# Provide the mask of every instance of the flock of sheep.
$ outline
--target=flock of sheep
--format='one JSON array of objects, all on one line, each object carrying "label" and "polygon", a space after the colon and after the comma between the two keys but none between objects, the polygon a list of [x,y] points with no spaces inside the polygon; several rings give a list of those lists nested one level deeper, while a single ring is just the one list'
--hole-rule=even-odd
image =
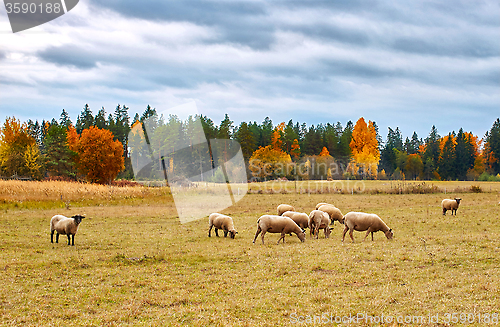
[{"label": "flock of sheep", "polygon": [[[281,233],[278,243],[282,240],[285,242],[285,235],[295,233],[300,240],[304,243],[306,237],[305,229],[309,228],[311,238],[313,237],[318,238],[320,229],[324,230],[325,238],[329,238],[332,229],[330,225],[337,221],[345,226],[342,239],[344,243],[346,233],[349,232],[350,238],[354,243],[353,231],[367,231],[363,241],[371,233],[372,242],[374,232],[382,231],[388,239],[392,239],[394,235],[392,230],[386,224],[378,215],[374,214],[359,212],[349,212],[344,216],[338,208],[331,204],[325,203],[318,203],[315,208],[308,216],[306,213],[296,212],[293,206],[286,204],[280,204],[277,208],[277,215],[262,215],[257,221],[257,230],[253,242],[254,244],[260,233],[264,245],[264,235],[267,233]],[[215,228],[215,232],[218,237],[218,229],[223,230],[225,238],[228,233],[233,240],[237,232],[231,217],[218,213],[212,213],[209,217],[209,232],[208,236],[210,237],[212,228]],[[457,198],[454,199],[444,199],[441,204],[444,216],[449,209],[456,215],[461,199]]]},{"label": "flock of sheep", "polygon": [[[257,221],[257,230],[253,242],[255,242],[260,233],[264,245],[264,237],[267,232],[281,234],[278,244],[282,239],[285,243],[285,235],[295,233],[303,243],[306,237],[305,229],[309,228],[311,237],[319,238],[319,229],[324,229],[325,238],[329,238],[332,229],[330,225],[336,221],[345,225],[342,240],[344,242],[347,231],[354,243],[353,231],[367,231],[363,242],[370,233],[373,241],[373,233],[382,231],[389,240],[393,238],[393,232],[378,215],[360,212],[349,212],[344,216],[338,208],[331,204],[325,203],[318,203],[308,216],[306,213],[296,212],[293,206],[286,204],[280,204],[277,208],[277,215],[262,215]],[[80,223],[85,216],[75,215],[69,218],[62,215],[55,215],[50,220],[51,243],[53,243],[53,236],[56,231],[56,244],[60,234],[67,235],[69,245],[74,245],[74,239]],[[229,234],[230,238],[234,239],[237,232],[231,217],[218,213],[212,213],[209,217],[209,238],[213,227],[218,238],[218,229],[223,230],[225,238]],[[461,198],[442,200],[443,216],[449,210],[456,214]]]}]

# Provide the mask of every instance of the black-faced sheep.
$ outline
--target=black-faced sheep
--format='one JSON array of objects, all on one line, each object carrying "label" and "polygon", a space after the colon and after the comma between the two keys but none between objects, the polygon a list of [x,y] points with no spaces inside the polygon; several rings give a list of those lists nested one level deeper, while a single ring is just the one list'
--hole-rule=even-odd
[{"label": "black-faced sheep", "polygon": [[329,226],[331,222],[328,213],[318,210],[313,210],[309,216],[309,222],[308,226],[310,230],[310,237],[312,238],[313,235],[315,235],[317,240],[319,237],[319,230],[324,228],[325,238],[329,238],[331,230]]},{"label": "black-faced sheep", "polygon": [[278,217],[279,216],[281,216],[284,212],[289,211],[295,211],[295,208],[293,206],[286,204],[280,204],[277,208]]},{"label": "black-faced sheep", "polygon": [[367,231],[367,232],[363,241],[365,240],[367,236],[371,233],[372,240],[373,242],[373,233],[379,231],[383,231],[388,240],[393,238],[393,232],[382,220],[378,215],[359,212],[349,212],[344,216],[344,220],[345,228],[343,234],[342,242],[344,243],[345,235],[349,230],[349,235],[354,243],[353,232],[354,230],[359,231]]},{"label": "black-faced sheep", "polygon": [[259,234],[262,232],[262,242],[264,245],[264,236],[266,232],[273,233],[281,233],[281,236],[277,243],[278,245],[282,238],[285,244],[285,235],[294,232],[303,243],[305,240],[305,234],[303,230],[290,218],[285,216],[263,215],[258,219],[257,223],[258,227],[253,242],[254,244]]},{"label": "black-faced sheep", "polygon": [[451,210],[451,214],[452,216],[454,211],[455,212],[455,216],[461,200],[461,198],[456,198],[454,199],[443,199],[441,204],[442,204],[443,215],[445,215],[447,210]]},{"label": "black-faced sheep", "polygon": [[336,219],[339,223],[344,224],[344,217],[339,209],[332,205],[326,204],[325,204],[316,209],[325,212],[330,216],[330,219],[332,223],[332,225]]},{"label": "black-faced sheep", "polygon": [[219,237],[218,233],[218,229],[224,230],[224,237],[227,237],[228,232],[232,240],[238,232],[237,232],[234,227],[233,221],[231,217],[218,213],[212,213],[209,217],[209,229],[208,236],[211,237],[211,233],[212,227],[214,227],[216,236]]},{"label": "black-faced sheep", "polygon": [[[60,233],[61,235],[67,235],[68,241],[68,245],[73,245],[74,247],[74,239],[76,232],[77,234],[78,227],[84,217],[80,215],[75,215],[69,218],[62,215],[56,215],[51,218],[50,224],[51,238],[51,243],[53,243],[53,236],[56,231],[56,243],[58,243]],[[70,236],[72,242],[70,243]]]}]

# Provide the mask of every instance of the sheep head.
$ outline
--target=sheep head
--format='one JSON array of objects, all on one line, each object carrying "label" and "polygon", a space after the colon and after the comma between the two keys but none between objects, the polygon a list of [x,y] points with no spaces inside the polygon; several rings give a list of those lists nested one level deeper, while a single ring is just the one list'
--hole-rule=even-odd
[{"label": "sheep head", "polygon": [[233,229],[229,231],[229,232],[231,239],[234,239],[236,234],[239,233],[235,230]]},{"label": "sheep head", "polygon": [[455,201],[458,203],[456,204],[460,204],[461,198],[455,198]]},{"label": "sheep head", "polygon": [[301,241],[302,242],[304,242],[306,237],[306,235],[304,231],[297,233],[296,234]]},{"label": "sheep head", "polygon": [[75,215],[70,218],[73,218],[75,221],[76,225],[79,225],[81,221],[81,220],[85,218],[85,216],[79,215]]},{"label": "sheep head", "polygon": [[385,232],[385,234],[387,238],[388,239],[392,239],[394,235],[393,231],[391,230],[393,229],[389,229],[389,230]]}]

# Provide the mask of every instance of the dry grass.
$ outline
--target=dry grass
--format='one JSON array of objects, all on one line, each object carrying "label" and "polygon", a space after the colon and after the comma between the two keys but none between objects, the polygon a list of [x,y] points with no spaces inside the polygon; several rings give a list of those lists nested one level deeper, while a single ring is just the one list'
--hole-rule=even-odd
[{"label": "dry grass", "polygon": [[[172,201],[155,198],[147,203],[115,206],[91,206],[67,209],[14,209],[3,207],[0,213],[0,324],[36,326],[45,325],[126,326],[280,326],[291,325],[290,314],[307,315],[355,315],[359,313],[374,315],[420,315],[454,313],[498,313],[500,282],[500,222],[498,218],[500,193],[458,194],[463,200],[456,216],[442,216],[440,206],[442,194],[377,195],[367,194],[251,194],[224,212],[233,216],[239,233],[234,240],[207,236],[207,220],[180,225]],[[317,202],[331,202],[344,212],[356,210],[378,213],[395,232],[395,240],[387,241],[382,233],[376,233],[374,242],[361,242],[364,233],[355,233],[356,243],[341,243],[342,227],[336,223],[330,239],[308,240],[302,244],[295,236],[286,238],[287,244],[276,245],[278,234],[266,234],[266,245],[252,243],[256,228],[256,218],[265,213],[274,213],[279,203],[290,203],[299,210],[309,212]],[[67,214],[85,213],[89,218],[83,221],[73,246],[50,243],[49,220],[56,213]]]}]

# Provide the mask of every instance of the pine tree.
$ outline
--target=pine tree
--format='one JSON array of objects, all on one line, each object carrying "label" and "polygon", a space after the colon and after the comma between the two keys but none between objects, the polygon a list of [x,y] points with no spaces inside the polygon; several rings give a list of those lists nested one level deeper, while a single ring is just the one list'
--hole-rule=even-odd
[{"label": "pine tree", "polygon": [[486,158],[491,174],[500,174],[500,119],[497,118],[492,127],[486,134],[485,138],[486,142],[485,147]]},{"label": "pine tree", "polygon": [[107,129],[108,127],[106,121],[106,112],[104,107],[102,107],[98,112],[96,116],[95,115],[94,124],[95,126],[101,129]]},{"label": "pine tree", "polygon": [[255,150],[256,143],[253,135],[248,126],[247,122],[242,122],[239,127],[235,134],[235,138],[239,143],[241,147],[242,153],[245,161],[248,161],[252,154]]},{"label": "pine tree", "polygon": [[81,134],[84,129],[87,129],[94,125],[94,118],[91,110],[88,104],[85,104],[85,105],[80,115],[78,116],[76,126],[76,130],[78,134]]},{"label": "pine tree", "polygon": [[261,132],[261,136],[260,143],[257,145],[264,147],[271,144],[272,135],[273,129],[273,125],[272,120],[268,117],[266,117],[260,126]]},{"label": "pine tree", "polygon": [[455,169],[455,162],[456,158],[455,149],[455,144],[453,136],[451,132],[445,139],[442,150],[440,158],[438,162],[438,170],[439,174],[443,180],[452,180],[456,178]]},{"label": "pine tree", "polygon": [[433,174],[437,169],[440,156],[440,136],[435,126],[433,124],[431,131],[429,135],[425,140],[425,149],[423,153],[424,169],[425,174],[425,178],[428,179],[432,178]]},{"label": "pine tree", "polygon": [[72,156],[75,155],[69,149],[67,142],[67,128],[63,124],[59,125],[52,125],[49,129],[45,137],[46,152],[44,158],[47,172],[52,176],[63,176],[71,178],[75,178],[75,174],[73,166]]},{"label": "pine tree", "polygon": [[59,121],[61,125],[62,125],[66,128],[68,128],[71,124],[72,126],[72,122],[69,115],[65,109],[62,109],[62,113],[61,113]]}]

